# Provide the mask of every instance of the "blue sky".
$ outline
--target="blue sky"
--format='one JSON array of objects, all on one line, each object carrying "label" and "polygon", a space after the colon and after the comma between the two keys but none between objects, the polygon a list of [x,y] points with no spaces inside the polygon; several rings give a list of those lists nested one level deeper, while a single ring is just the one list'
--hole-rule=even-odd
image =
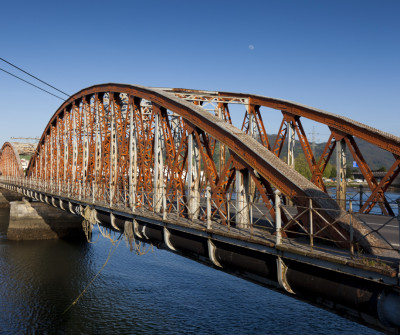
[{"label": "blue sky", "polygon": [[[168,87],[179,87],[255,93],[299,102],[345,116],[400,136],[400,78],[400,1],[337,0],[333,1],[173,1],[16,1],[2,1],[0,27],[0,56],[70,94],[95,84],[113,82]],[[40,136],[50,118],[62,102],[0,71],[0,138],[1,144],[12,136]],[[317,127],[317,140],[324,140],[328,130]],[[32,81],[1,61],[0,67]]]}]

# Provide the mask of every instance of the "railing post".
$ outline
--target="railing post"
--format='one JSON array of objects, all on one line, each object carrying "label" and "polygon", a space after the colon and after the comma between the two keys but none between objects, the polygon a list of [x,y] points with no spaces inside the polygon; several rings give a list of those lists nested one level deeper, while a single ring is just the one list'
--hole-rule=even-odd
[{"label": "railing post", "polygon": [[180,193],[178,188],[176,197],[177,199],[177,215],[179,218],[180,214]]},{"label": "railing post", "polygon": [[352,204],[352,200],[350,200],[349,204],[350,222],[350,250],[351,258],[355,257],[354,256],[354,251],[353,236],[354,232],[353,231],[353,223],[352,219],[353,211]]},{"label": "railing post", "polygon": [[230,228],[231,217],[230,212],[230,201],[229,196],[231,195],[227,195],[227,213],[228,227]]},{"label": "railing post", "polygon": [[97,188],[96,187],[96,179],[93,179],[92,184],[92,203],[95,203],[96,199]]},{"label": "railing post", "polygon": [[190,189],[189,187],[188,192],[187,202],[186,206],[188,214],[188,217],[193,223],[194,219],[194,213],[192,212],[193,206],[191,206],[191,205],[193,201],[193,196],[191,191],[190,193]]},{"label": "railing post", "polygon": [[[400,198],[397,199],[398,209],[398,213],[397,217],[398,223],[398,234],[399,244],[399,248],[398,252],[400,253]],[[400,270],[400,262],[399,264],[399,272]]]},{"label": "railing post", "polygon": [[162,194],[162,200],[163,216],[163,220],[166,220],[167,216],[166,203],[166,187],[167,186],[163,185]]},{"label": "railing post", "polygon": [[281,201],[280,197],[281,193],[278,189],[274,191],[275,197],[275,215],[276,235],[276,245],[280,245],[281,243],[282,238],[281,237]]},{"label": "railing post", "polygon": [[206,194],[207,212],[207,229],[211,229],[211,194],[211,187],[209,186],[207,186],[206,190]]},{"label": "railing post", "polygon": [[309,217],[310,235],[310,244],[311,250],[312,250],[314,246],[313,235],[313,211],[312,200],[313,199],[309,198]]},{"label": "railing post", "polygon": [[249,207],[249,215],[250,221],[251,233],[253,233],[253,200],[254,200],[252,196],[249,195],[248,197],[249,197],[248,203]]},{"label": "railing post", "polygon": [[361,209],[363,205],[362,201],[363,191],[363,185],[360,185],[359,188],[360,192],[359,199],[359,210]]},{"label": "railing post", "polygon": [[[113,205],[113,194],[112,190],[113,186],[111,181],[110,181],[110,185],[111,187],[109,189],[109,204],[111,208]],[[111,180],[111,176],[110,179]]]},{"label": "railing post", "polygon": [[337,174],[336,179],[337,177],[336,184],[336,198],[338,205],[345,209],[346,207],[346,168],[346,143],[344,139],[336,141],[336,166]]}]

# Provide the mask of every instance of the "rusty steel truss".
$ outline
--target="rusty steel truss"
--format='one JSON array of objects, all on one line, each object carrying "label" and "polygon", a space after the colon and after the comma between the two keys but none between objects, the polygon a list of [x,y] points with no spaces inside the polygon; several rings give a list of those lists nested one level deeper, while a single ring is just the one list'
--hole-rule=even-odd
[{"label": "rusty steel truss", "polygon": [[3,176],[8,176],[23,177],[24,175],[20,158],[19,152],[13,144],[9,142],[5,142],[2,147],[0,151],[0,174]]},{"label": "rusty steel truss", "polygon": [[[256,95],[238,93],[202,91],[182,89],[169,89],[169,91],[188,101],[195,101],[199,104],[206,103],[213,103],[224,107],[224,111],[228,109],[228,115],[225,119],[230,122],[228,104],[237,103],[245,105],[242,130],[252,133],[264,146],[273,151],[279,157],[286,139],[288,143],[288,164],[293,165],[293,153],[294,139],[296,134],[312,174],[311,181],[326,193],[326,189],[322,177],[326,167],[335,149],[338,157],[337,170],[337,197],[344,200],[346,195],[345,175],[346,163],[343,157],[346,146],[359,167],[372,193],[359,210],[363,213],[369,213],[376,204],[381,208],[383,215],[395,215],[384,194],[400,172],[400,138],[347,118],[293,102]],[[380,182],[375,179],[372,171],[365,160],[354,138],[362,139],[393,154],[394,162]],[[308,119],[327,126],[331,133],[321,157],[317,158],[313,152],[302,125],[301,119]],[[282,112],[282,121],[277,132],[278,136],[273,144],[269,142],[264,123],[260,113],[261,106]]]},{"label": "rusty steel truss", "polygon": [[[50,120],[30,161],[26,177],[51,192],[81,199],[91,199],[93,203],[105,203],[111,207],[118,205],[132,211],[142,208],[154,212],[178,212],[179,216],[191,220],[216,220],[223,225],[230,224],[233,213],[237,227],[250,227],[252,223],[252,204],[260,203],[271,220],[277,217],[275,189],[280,190],[287,200],[299,208],[312,202],[314,207],[331,210],[314,219],[317,229],[340,245],[349,244],[349,223],[339,219],[342,215],[335,201],[326,195],[322,174],[335,148],[339,157],[347,144],[373,192],[361,211],[369,212],[377,202],[385,214],[394,214],[385,199],[385,192],[400,170],[400,139],[345,118],[290,102],[255,95],[176,89],[167,89],[117,84],[104,84],[83,89],[63,103]],[[375,180],[353,137],[361,138],[394,154],[395,162],[380,183]],[[325,124],[332,130],[330,138],[321,157],[315,158],[301,122],[302,117]],[[300,142],[312,174],[312,183],[293,170],[293,151],[289,149],[287,165],[279,157],[285,142],[293,149],[295,134]],[[270,144],[262,116],[261,107],[282,111],[282,121],[275,142]],[[4,175],[21,176],[21,171],[14,162],[18,160],[10,144],[3,145],[0,161],[0,169]],[[242,130],[233,126],[230,110],[232,104],[244,105]],[[292,230],[296,226],[282,210],[280,217],[283,232]],[[353,224],[360,235],[367,235],[366,244],[371,245],[377,241],[353,218]],[[202,198],[212,195],[211,216],[206,218]],[[305,223],[300,227],[309,234],[311,227]],[[303,222],[309,222],[306,213],[300,216]],[[339,191],[343,192],[343,184],[339,184]]]}]

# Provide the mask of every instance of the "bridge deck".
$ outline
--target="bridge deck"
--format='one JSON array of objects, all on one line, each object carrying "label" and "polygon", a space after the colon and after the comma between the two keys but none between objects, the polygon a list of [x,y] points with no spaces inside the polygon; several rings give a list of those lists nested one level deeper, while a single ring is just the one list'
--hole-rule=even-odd
[{"label": "bridge deck", "polygon": [[[312,248],[309,237],[304,234],[297,237],[283,237],[281,243],[277,244],[273,229],[269,223],[270,218],[262,208],[253,212],[253,221],[258,223],[245,228],[238,227],[233,225],[222,225],[215,217],[211,223],[211,227],[207,227],[207,221],[203,219],[189,220],[174,213],[168,213],[163,220],[163,213],[158,213],[142,208],[138,208],[134,211],[130,208],[120,205],[111,206],[106,201],[97,201],[93,203],[92,199],[82,199],[61,194],[56,194],[40,191],[42,195],[71,202],[76,206],[82,205],[83,207],[90,206],[102,211],[110,212],[128,219],[135,219],[160,226],[188,232],[197,235],[223,241],[235,245],[241,245],[247,248],[295,259],[308,263],[329,262],[331,268],[333,263],[336,270],[341,267],[351,268],[368,272],[368,276],[375,272],[375,279],[379,279],[381,275],[392,279],[393,283],[397,283],[397,275],[400,258],[400,254],[391,250],[390,256],[374,256],[358,253],[351,255],[349,250],[338,248],[330,242],[323,239],[315,239]],[[358,215],[358,219],[365,222],[374,229],[381,227],[380,233],[396,247],[398,239],[396,224],[398,225],[398,220],[394,217],[362,214]],[[285,206],[286,210],[294,214],[297,208]],[[205,214],[205,207],[200,207],[200,213]]]},{"label": "bridge deck", "polygon": [[[218,236],[230,241],[233,244],[240,242],[245,244],[249,247],[257,248],[256,245],[274,249],[278,255],[281,250],[294,255],[298,255],[317,260],[323,260],[335,263],[339,265],[346,265],[358,269],[377,272],[393,278],[397,276],[397,269],[399,265],[400,257],[400,253],[390,253],[390,256],[382,256],[378,257],[361,253],[351,254],[349,250],[341,249],[326,241],[322,240],[315,240],[312,248],[309,239],[303,236],[282,238],[282,244],[276,245],[276,237],[271,228],[268,228],[268,219],[258,221],[257,225],[246,228],[240,228],[235,226],[223,225],[213,221],[211,224],[211,229],[208,229],[206,221],[198,220],[189,221],[187,218],[180,217],[175,214],[168,214],[166,220],[162,220],[162,213],[157,213],[144,209],[136,209],[134,215],[138,220],[143,219],[148,219],[155,222],[163,222],[167,225],[172,224],[172,225],[192,229],[206,233],[211,233],[213,238]],[[399,224],[395,217],[379,215],[361,214],[357,214],[357,217],[374,228],[383,227],[381,232],[393,245],[398,247],[398,240],[396,224]],[[103,206],[115,211],[125,212],[125,208],[120,206],[109,207],[103,202]],[[290,211],[294,212],[297,210],[293,207]]]}]

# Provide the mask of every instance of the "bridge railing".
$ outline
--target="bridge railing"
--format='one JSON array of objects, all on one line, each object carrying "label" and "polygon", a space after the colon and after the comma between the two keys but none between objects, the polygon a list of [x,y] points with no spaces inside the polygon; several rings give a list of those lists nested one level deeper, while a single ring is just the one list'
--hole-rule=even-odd
[{"label": "bridge railing", "polygon": [[[297,199],[296,203],[300,203],[305,204],[294,207],[290,204],[284,204],[280,196],[276,195],[277,212],[283,212],[287,218],[287,222],[283,223],[281,228],[276,228],[277,243],[282,243],[286,240],[295,241],[301,241],[309,246],[310,250],[327,250],[332,252],[334,245],[342,247],[334,252],[342,253],[347,252],[351,258],[366,258],[361,241],[365,241],[367,236],[375,236],[380,243],[370,243],[368,248],[375,249],[376,253],[388,258],[392,258],[396,259],[400,258],[400,215],[396,216],[388,216],[360,214],[353,211],[355,200],[351,199],[346,200],[345,210],[339,207],[335,209],[322,207],[315,204],[311,198],[305,198],[300,201]],[[396,212],[400,213],[400,201],[398,200],[390,204],[394,207],[398,207]],[[334,231],[327,234],[329,229]]]},{"label": "bridge railing", "polygon": [[[364,216],[356,215],[353,210],[354,200],[350,199],[345,210],[339,208],[331,209],[316,206],[315,202],[310,198],[296,199],[296,206],[281,196],[279,190],[269,197],[274,200],[274,212],[267,208],[264,202],[259,200],[257,193],[245,196],[232,192],[223,194],[213,191],[208,187],[204,190],[196,192],[169,190],[163,187],[147,191],[140,190],[133,193],[128,187],[122,188],[110,188],[110,184],[89,186],[76,182],[52,182],[31,178],[0,176],[0,183],[3,183],[73,200],[77,200],[83,203],[100,205],[117,208],[123,211],[145,213],[164,219],[183,220],[187,223],[200,224],[209,229],[225,229],[232,232],[245,232],[251,236],[259,238],[263,237],[278,244],[287,243],[311,250],[325,250],[330,252],[345,253],[353,258],[362,256],[359,246],[359,240],[369,235],[378,236],[384,243],[384,247],[371,245],[371,247],[384,249],[383,252],[393,252],[400,253],[400,217],[379,217],[377,222],[366,220]],[[364,229],[359,230],[360,221]],[[395,203],[400,209],[400,201]]]},{"label": "bridge railing", "polygon": [[[353,206],[353,212],[359,212],[360,210],[366,203],[369,204],[371,203],[371,190],[363,185],[358,186],[360,187],[348,187],[347,190],[345,199],[337,199],[338,203],[342,202],[346,204],[346,209],[349,210],[350,201]],[[392,190],[385,193],[386,203],[387,207],[388,205],[396,216],[399,213],[398,208],[398,199],[400,199],[400,194],[399,189],[392,188]],[[375,206],[371,207],[368,213],[378,215],[386,215],[382,210],[382,205],[386,205],[382,201],[375,201],[374,199]],[[336,188],[332,188],[328,189],[328,193],[332,198],[336,199]]]}]

